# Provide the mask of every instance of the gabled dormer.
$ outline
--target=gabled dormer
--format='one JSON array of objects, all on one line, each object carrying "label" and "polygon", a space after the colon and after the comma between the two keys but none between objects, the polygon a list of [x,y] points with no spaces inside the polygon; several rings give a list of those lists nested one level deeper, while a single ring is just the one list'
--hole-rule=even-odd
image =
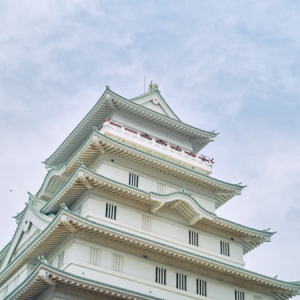
[{"label": "gabled dormer", "polygon": [[28,204],[25,209],[21,213],[16,216],[17,226],[15,233],[5,252],[5,256],[3,258],[3,262],[0,269],[1,270],[5,269],[15,258],[19,256],[22,252],[38,235],[49,223],[53,219],[40,212],[41,207],[45,204],[45,201],[41,200],[34,196],[30,195]]},{"label": "gabled dormer", "polygon": [[133,98],[129,99],[131,101],[149,109],[173,119],[179,121],[181,121],[171,108],[167,103],[160,93],[159,89],[157,84],[153,83],[151,81],[148,92]]}]

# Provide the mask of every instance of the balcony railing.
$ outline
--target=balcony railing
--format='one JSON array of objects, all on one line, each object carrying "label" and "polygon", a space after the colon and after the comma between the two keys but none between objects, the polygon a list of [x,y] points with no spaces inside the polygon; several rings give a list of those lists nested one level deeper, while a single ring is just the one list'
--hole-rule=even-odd
[{"label": "balcony railing", "polygon": [[190,166],[200,168],[206,174],[210,174],[212,171],[212,167],[214,163],[214,159],[204,155],[200,154],[195,154],[181,148],[179,146],[173,145],[162,140],[149,135],[145,133],[142,133],[117,123],[109,119],[104,121],[106,122],[99,129],[100,132],[104,134],[110,134],[120,136],[125,139],[145,147],[146,148],[156,151],[180,161],[184,165],[188,164],[190,168]]}]

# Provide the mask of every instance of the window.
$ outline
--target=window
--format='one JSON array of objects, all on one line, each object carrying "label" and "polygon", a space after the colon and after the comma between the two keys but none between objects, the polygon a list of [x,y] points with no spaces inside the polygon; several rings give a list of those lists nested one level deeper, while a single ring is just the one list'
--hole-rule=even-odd
[{"label": "window", "polygon": [[161,194],[165,194],[166,192],[166,185],[161,183],[157,183],[157,192]]},{"label": "window", "polygon": [[186,277],[187,276],[179,273],[176,273],[176,288],[179,289],[186,291],[187,290],[186,281],[187,283]]},{"label": "window", "polygon": [[151,231],[152,229],[152,218],[150,216],[142,215],[142,228],[148,231]]},{"label": "window", "polygon": [[60,253],[58,257],[58,268],[61,268],[64,262],[64,251]]},{"label": "window", "polygon": [[196,246],[198,246],[198,233],[191,231],[189,231],[189,244]]},{"label": "window", "polygon": [[106,208],[105,217],[115,220],[116,220],[116,215],[117,207],[114,205],[106,203]]},{"label": "window", "polygon": [[166,285],[166,269],[161,268],[157,267],[156,266],[155,282],[161,284]]},{"label": "window", "polygon": [[137,188],[138,186],[139,180],[139,176],[131,173],[129,173],[129,185]]},{"label": "window", "polygon": [[196,279],[196,292],[198,295],[207,296],[207,285],[206,281],[198,279]]},{"label": "window", "polygon": [[101,255],[101,251],[98,249],[91,247],[90,248],[90,256],[89,263],[96,266],[100,266]]},{"label": "window", "polygon": [[254,296],[254,300],[262,300],[264,299],[260,296],[256,295]]},{"label": "window", "polygon": [[229,243],[221,241],[220,242],[220,253],[227,256],[231,256],[230,255]]},{"label": "window", "polygon": [[244,300],[245,299],[244,294],[244,292],[239,291],[235,290],[235,300]]},{"label": "window", "polygon": [[113,270],[119,272],[123,272],[124,257],[120,255],[114,254],[113,255]]}]

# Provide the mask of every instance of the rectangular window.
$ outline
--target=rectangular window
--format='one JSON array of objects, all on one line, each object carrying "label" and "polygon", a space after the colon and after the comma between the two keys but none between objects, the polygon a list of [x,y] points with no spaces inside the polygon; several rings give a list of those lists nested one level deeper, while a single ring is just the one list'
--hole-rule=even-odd
[{"label": "rectangular window", "polygon": [[157,267],[156,266],[155,281],[155,282],[161,284],[166,285],[166,269],[161,268]]},{"label": "rectangular window", "polygon": [[203,280],[197,279],[196,280],[196,292],[198,295],[207,296],[207,282]]},{"label": "rectangular window", "polygon": [[186,275],[180,274],[181,273],[176,273],[176,288],[182,290],[186,291],[187,290],[187,286],[186,284],[187,280]]},{"label": "rectangular window", "polygon": [[129,173],[129,185],[137,188],[139,184],[139,176],[135,174]]},{"label": "rectangular window", "polygon": [[254,300],[263,300],[263,297],[256,295],[254,296]]},{"label": "rectangular window", "polygon": [[114,254],[113,255],[113,270],[119,272],[121,272],[122,274],[123,271],[124,257],[120,255]]},{"label": "rectangular window", "polygon": [[90,264],[97,266],[100,266],[101,256],[101,250],[91,247],[90,248],[90,258],[89,260]]},{"label": "rectangular window", "polygon": [[114,205],[106,203],[106,208],[105,217],[115,220],[116,220],[116,217],[117,207]]},{"label": "rectangular window", "polygon": [[58,268],[61,268],[63,266],[64,260],[64,251],[60,253],[58,257]]},{"label": "rectangular window", "polygon": [[239,291],[235,290],[235,300],[245,300],[244,292]]},{"label": "rectangular window", "polygon": [[220,242],[220,253],[226,256],[230,256],[230,252],[229,243],[221,241]]},{"label": "rectangular window", "polygon": [[144,230],[151,231],[152,229],[152,218],[149,216],[142,215],[142,227]]},{"label": "rectangular window", "polygon": [[199,245],[198,240],[198,233],[191,231],[189,231],[189,244],[196,246],[198,246]]},{"label": "rectangular window", "polygon": [[166,192],[166,185],[161,183],[157,183],[157,192],[160,194],[165,194]]}]

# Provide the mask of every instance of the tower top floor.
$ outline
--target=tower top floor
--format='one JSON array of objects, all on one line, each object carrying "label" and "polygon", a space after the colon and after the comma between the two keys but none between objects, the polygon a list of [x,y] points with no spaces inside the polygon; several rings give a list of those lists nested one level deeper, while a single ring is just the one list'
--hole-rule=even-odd
[{"label": "tower top floor", "polygon": [[[134,98],[127,99],[114,92],[108,86],[96,104],[50,157],[46,159],[44,163],[48,167],[58,167],[65,163],[68,159],[79,147],[83,143],[94,128],[100,128],[107,119],[112,116],[117,118],[128,117],[132,120],[136,120],[136,126],[140,126],[140,124],[144,123],[151,127],[155,132],[155,137],[159,138],[162,131],[169,135],[173,143],[178,142],[181,138],[182,144],[186,144],[188,148],[186,152],[196,154],[208,144],[213,141],[217,134],[216,132],[202,130],[182,122],[172,110],[162,96],[158,89],[154,88],[150,88],[148,92]],[[179,145],[173,145],[175,148]]]}]

